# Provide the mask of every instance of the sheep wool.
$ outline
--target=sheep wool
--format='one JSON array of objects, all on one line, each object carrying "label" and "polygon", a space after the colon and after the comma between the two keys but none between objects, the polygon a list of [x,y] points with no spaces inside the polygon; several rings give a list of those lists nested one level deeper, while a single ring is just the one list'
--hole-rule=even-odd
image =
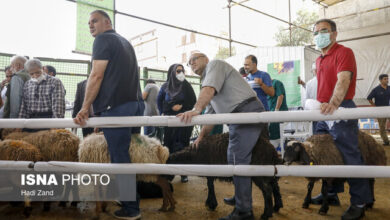
[{"label": "sheep wool", "polygon": [[42,157],[42,161],[77,161],[77,152],[79,143],[79,139],[76,135],[69,131],[65,129],[57,129],[55,130],[46,130],[32,133],[18,132],[27,135],[25,136],[18,134],[12,133],[8,135],[5,139],[17,139],[25,141],[35,146],[40,150]]},{"label": "sheep wool", "polygon": [[35,161],[33,162],[40,161],[42,158],[39,149],[35,146],[28,143],[24,141],[16,140],[3,140],[5,141],[0,141],[0,160],[6,160],[27,161]]},{"label": "sheep wool", "polygon": [[303,141],[303,145],[314,165],[344,165],[343,159],[341,154],[340,152],[335,145],[332,136],[327,134],[321,134],[317,135],[314,135],[309,138],[304,142]]},{"label": "sheep wool", "polygon": [[[334,143],[332,136],[328,134],[317,134],[319,135],[314,135],[307,139],[303,144],[304,147],[310,158],[315,165],[344,165],[343,158],[340,152]],[[359,130],[358,137],[358,145],[362,155],[365,165],[386,165],[387,158],[384,149],[382,145],[378,144],[372,136],[365,133]]]},{"label": "sheep wool", "polygon": [[[132,134],[132,140],[130,145],[129,152],[132,163],[150,163],[165,164],[169,156],[169,151],[167,147],[162,146],[160,142],[156,139],[141,135],[137,134]],[[110,158],[106,141],[103,134],[95,134],[95,133],[86,137],[81,143],[79,147],[78,154],[80,162],[97,163],[110,163]],[[156,182],[158,175],[137,175],[137,181],[152,182]]]}]

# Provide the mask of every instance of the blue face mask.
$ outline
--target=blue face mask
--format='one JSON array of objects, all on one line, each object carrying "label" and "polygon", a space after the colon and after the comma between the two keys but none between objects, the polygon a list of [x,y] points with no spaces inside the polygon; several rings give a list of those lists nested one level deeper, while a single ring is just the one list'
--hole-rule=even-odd
[{"label": "blue face mask", "polygon": [[330,35],[330,33],[320,33],[314,37],[315,45],[316,43],[317,48],[322,49],[326,47],[331,44]]}]

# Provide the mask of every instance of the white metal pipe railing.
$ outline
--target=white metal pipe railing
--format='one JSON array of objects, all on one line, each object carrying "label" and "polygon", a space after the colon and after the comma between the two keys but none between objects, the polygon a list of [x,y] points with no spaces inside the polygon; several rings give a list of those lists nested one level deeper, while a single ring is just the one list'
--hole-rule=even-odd
[{"label": "white metal pipe railing", "polygon": [[45,171],[49,172],[90,173],[119,174],[161,174],[178,175],[201,176],[231,176],[235,175],[240,176],[290,176],[313,177],[366,178],[390,178],[390,166],[343,166],[339,165],[327,166],[315,166],[293,165],[289,166],[281,165],[194,165],[151,164],[110,164],[90,163],[68,162],[53,161],[47,162],[36,162],[33,169],[29,169],[25,161],[0,161],[0,171],[5,165],[8,169],[14,167],[14,170],[24,170],[44,172]]},{"label": "white metal pipe railing", "polygon": [[33,171],[34,162],[30,161],[14,161],[0,160],[0,170],[6,170],[10,171],[14,170],[23,171]]},{"label": "white metal pipe railing", "polygon": [[[318,121],[355,119],[364,118],[390,118],[390,107],[360,107],[362,108],[345,109],[347,108],[337,110],[331,115],[322,115],[319,110],[265,112],[259,113],[234,113],[222,114],[202,115],[194,117],[190,124],[185,124],[176,117],[174,116],[144,116],[122,117],[100,117],[92,118],[87,121],[86,127],[125,127],[148,126],[163,126],[176,127],[194,125],[221,124],[237,124],[280,122]],[[0,119],[0,128],[75,128],[80,126],[74,123],[72,119]]]}]

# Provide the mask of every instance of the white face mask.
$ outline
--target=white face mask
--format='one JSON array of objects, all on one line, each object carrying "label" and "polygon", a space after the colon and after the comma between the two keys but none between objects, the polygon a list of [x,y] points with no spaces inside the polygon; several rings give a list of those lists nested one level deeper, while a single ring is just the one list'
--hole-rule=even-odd
[{"label": "white face mask", "polygon": [[182,72],[178,73],[180,74],[176,74],[176,78],[180,81],[183,82],[185,79],[185,74]]},{"label": "white face mask", "polygon": [[44,78],[45,80],[45,75],[42,73],[39,77],[35,78],[31,78],[31,81],[33,82],[40,83]]}]

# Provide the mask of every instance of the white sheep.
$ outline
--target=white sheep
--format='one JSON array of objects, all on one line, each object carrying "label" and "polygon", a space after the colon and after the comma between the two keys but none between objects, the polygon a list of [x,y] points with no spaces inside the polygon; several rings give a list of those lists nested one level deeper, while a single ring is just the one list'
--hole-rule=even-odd
[{"label": "white sheep", "polygon": [[[158,140],[137,134],[133,134],[131,140],[129,151],[129,153],[132,163],[150,163],[165,164],[169,156],[169,151],[167,147],[162,146]],[[106,141],[103,134],[99,133],[95,133],[86,137],[81,143],[79,147],[78,154],[80,162],[99,163],[110,163],[110,158]],[[137,175],[137,181],[153,182],[161,187],[163,194],[163,204],[160,210],[164,211],[169,210],[174,210],[176,201],[173,198],[171,190],[167,179],[159,175]],[[106,204],[104,203],[97,202],[96,211],[98,213],[105,209]]]}]

